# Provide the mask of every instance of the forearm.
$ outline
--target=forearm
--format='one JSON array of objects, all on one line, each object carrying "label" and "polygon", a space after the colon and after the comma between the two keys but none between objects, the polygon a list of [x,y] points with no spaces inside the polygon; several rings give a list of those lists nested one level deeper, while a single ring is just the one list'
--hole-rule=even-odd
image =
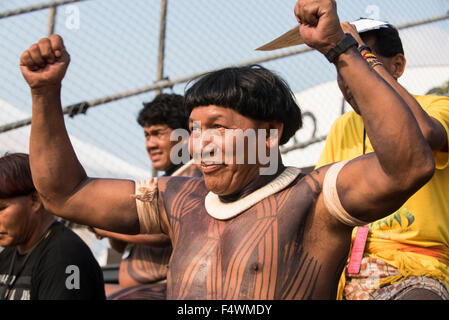
[{"label": "forearm", "polygon": [[100,179],[88,178],[75,154],[65,127],[60,97],[61,85],[70,61],[70,56],[66,50],[62,38],[57,34],[50,37],[41,39],[22,54],[20,60],[21,71],[31,90],[33,108],[30,143],[30,161],[33,180],[37,190],[41,196],[46,209],[56,215],[81,224],[124,233],[136,233],[140,230],[135,199],[131,197],[135,192],[135,182],[128,180]]},{"label": "forearm", "polygon": [[164,247],[170,244],[170,240],[169,237],[163,234],[141,234],[133,235],[117,233],[103,230],[101,232],[101,236],[107,237],[114,240],[122,242],[139,244],[155,246],[160,247]]},{"label": "forearm", "polygon": [[378,159],[384,171],[388,175],[404,178],[412,168],[428,164],[428,153],[423,151],[430,148],[420,132],[416,121],[407,105],[397,92],[376,72],[371,69],[354,47],[337,58],[336,67],[350,89],[356,101],[363,119],[367,133],[375,150]]},{"label": "forearm", "polygon": [[59,88],[42,90],[32,90],[33,109],[30,142],[30,162],[33,180],[37,190],[41,196],[45,207],[56,215],[77,223],[125,233],[135,233],[139,231],[135,202],[130,196],[134,193],[134,185],[133,181],[105,179],[94,179],[88,178],[74,151],[65,127],[61,105]]},{"label": "forearm", "polygon": [[86,174],[79,162],[75,154],[65,127],[60,98],[60,88],[56,87],[54,88],[47,88],[35,89],[31,91],[33,108],[30,142],[30,163],[33,174],[33,180],[36,188],[46,202],[58,202],[69,196],[80,183],[87,178]]}]

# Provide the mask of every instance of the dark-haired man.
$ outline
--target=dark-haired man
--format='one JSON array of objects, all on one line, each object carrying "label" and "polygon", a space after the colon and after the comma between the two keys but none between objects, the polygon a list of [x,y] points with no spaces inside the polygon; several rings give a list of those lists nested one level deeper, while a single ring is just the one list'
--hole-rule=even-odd
[{"label": "dark-haired man", "polygon": [[139,113],[137,120],[139,124],[143,127],[146,141],[146,149],[154,168],[158,171],[163,171],[165,176],[170,176],[178,170],[177,175],[189,176],[196,175],[199,173],[194,166],[183,166],[183,163],[173,163],[171,156],[172,148],[181,141],[170,138],[173,131],[181,129],[188,130],[188,117],[185,112],[184,107],[184,97],[177,94],[159,94],[150,102],[144,103],[144,107]]},{"label": "dark-haired man", "polygon": [[[108,237],[111,245],[116,251],[124,253],[119,272],[119,284],[123,289],[109,294],[107,289],[108,299],[120,300],[127,299],[144,299],[148,300],[165,299],[166,293],[166,280],[168,264],[172,250],[170,239],[165,234],[148,234],[130,235],[117,233],[93,228],[98,237]],[[145,147],[155,169],[164,172],[164,176],[180,176],[201,177],[201,172],[192,164],[174,164],[171,160],[171,150],[180,141],[170,138],[173,130],[181,129],[188,130],[188,118],[184,110],[184,97],[177,94],[159,94],[152,101],[144,103],[138,115],[137,122],[143,127],[145,138]],[[111,291],[115,290],[110,286],[106,286]]]},{"label": "dark-haired man", "polygon": [[[70,59],[59,36],[41,40],[22,55],[20,68],[31,89],[33,101],[33,120],[30,145],[32,170],[37,188],[53,212],[68,219],[118,232],[166,233],[174,246],[167,277],[167,299],[332,299],[336,296],[337,283],[349,249],[352,227],[376,220],[397,208],[432,176],[434,169],[432,154],[407,106],[385,82],[372,71],[357,51],[355,40],[345,35],[340,26],[335,0],[300,0],[295,7],[295,13],[301,24],[300,31],[305,43],[326,55],[347,82],[357,100],[361,100],[361,111],[376,152],[345,163],[339,163],[305,175],[296,168],[285,168],[279,160],[275,175],[260,175],[261,170],[270,165],[258,157],[254,164],[248,145],[257,145],[257,154],[279,151],[279,141],[286,142],[300,126],[300,114],[290,89],[279,77],[262,67],[228,68],[203,76],[185,92],[186,109],[190,112],[191,150],[197,149],[193,156],[200,159],[204,179],[168,177],[140,182],[88,178],[77,160],[67,136],[60,107],[60,85]],[[235,146],[243,141],[244,149],[237,155]],[[399,131],[397,120],[409,129],[405,132]],[[392,118],[382,118],[387,108]],[[242,156],[245,163],[238,164],[234,161]],[[86,206],[92,214],[84,215]]]},{"label": "dark-haired man", "polygon": [[[448,152],[449,98],[430,95],[424,96],[413,96],[396,81],[404,72],[406,61],[399,33],[393,26],[383,22],[364,19],[362,21],[373,26],[358,33],[356,27],[362,20],[356,21],[354,26],[346,22],[341,25],[345,31],[351,33],[358,41],[359,49],[378,74],[389,83],[409,106],[424,136],[434,152],[436,167],[435,173],[431,180],[417,192],[398,210],[387,217],[355,230],[353,236],[353,245],[357,248],[351,256],[341,283],[340,297],[347,299],[449,299],[449,229],[449,218],[446,211],[449,206],[449,156]],[[370,140],[365,135],[363,122],[359,109],[359,105],[353,98],[350,90],[339,74],[338,82],[343,95],[354,110],[343,115],[333,124],[317,167],[338,161],[349,160],[373,150]]]}]

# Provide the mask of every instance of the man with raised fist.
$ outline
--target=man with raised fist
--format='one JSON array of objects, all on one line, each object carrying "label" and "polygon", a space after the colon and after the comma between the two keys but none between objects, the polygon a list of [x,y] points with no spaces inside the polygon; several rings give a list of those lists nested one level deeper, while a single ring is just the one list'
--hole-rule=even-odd
[{"label": "man with raised fist", "polygon": [[[215,136],[226,142],[227,134],[236,130],[278,133],[257,136],[256,147],[270,152],[287,142],[301,125],[300,113],[290,89],[282,79],[261,66],[229,68],[210,73],[197,80],[185,93],[185,106],[190,118],[191,141],[195,137],[200,139],[198,157],[204,178],[165,177],[140,182],[89,178],[76,157],[64,126],[60,98],[61,81],[69,64],[69,57],[59,36],[40,41],[23,54],[21,64],[23,75],[30,85],[33,99],[33,118],[30,143],[31,163],[33,178],[46,206],[57,215],[83,224],[123,233],[165,233],[170,237],[173,248],[167,279],[167,299],[332,299],[336,297],[337,283],[348,254],[352,228],[383,217],[401,206],[404,201],[431,178],[435,168],[432,153],[406,103],[368,65],[356,49],[357,42],[341,30],[335,0],[299,0],[294,9],[300,25],[300,33],[306,44],[324,54],[345,80],[360,105],[367,132],[376,152],[352,160],[327,166],[304,175],[296,168],[283,166],[279,157],[275,175],[262,175],[260,170],[268,165],[260,161],[249,163],[248,140],[243,136],[244,164],[235,164],[236,152],[227,143],[217,144]],[[212,155],[221,155],[224,162],[211,161]],[[205,135],[208,130],[214,130],[214,135]],[[215,144],[212,154],[210,144]]]}]

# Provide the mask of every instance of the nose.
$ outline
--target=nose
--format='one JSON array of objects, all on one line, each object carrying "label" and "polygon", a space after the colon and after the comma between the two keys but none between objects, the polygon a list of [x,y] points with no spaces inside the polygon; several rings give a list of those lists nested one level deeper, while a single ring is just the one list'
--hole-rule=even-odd
[{"label": "nose", "polygon": [[157,148],[157,143],[156,139],[153,136],[149,135],[151,136],[147,136],[146,141],[146,149],[149,150],[156,148]]},{"label": "nose", "polygon": [[201,131],[193,131],[190,137],[189,142],[189,149],[191,154],[195,159],[199,159],[205,156],[208,158],[216,153],[220,148],[220,144],[219,140],[221,139],[221,135],[216,132],[218,131],[211,129],[207,130]]}]

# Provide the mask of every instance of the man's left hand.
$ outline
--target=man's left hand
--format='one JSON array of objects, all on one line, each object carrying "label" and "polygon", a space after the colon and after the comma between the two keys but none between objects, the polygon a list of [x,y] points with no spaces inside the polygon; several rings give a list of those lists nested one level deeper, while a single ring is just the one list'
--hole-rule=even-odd
[{"label": "man's left hand", "polygon": [[342,24],[341,22],[341,27],[344,33],[348,33],[352,35],[357,42],[359,47],[366,44],[363,41],[358,32],[355,25],[350,23],[351,22],[343,22]]}]

